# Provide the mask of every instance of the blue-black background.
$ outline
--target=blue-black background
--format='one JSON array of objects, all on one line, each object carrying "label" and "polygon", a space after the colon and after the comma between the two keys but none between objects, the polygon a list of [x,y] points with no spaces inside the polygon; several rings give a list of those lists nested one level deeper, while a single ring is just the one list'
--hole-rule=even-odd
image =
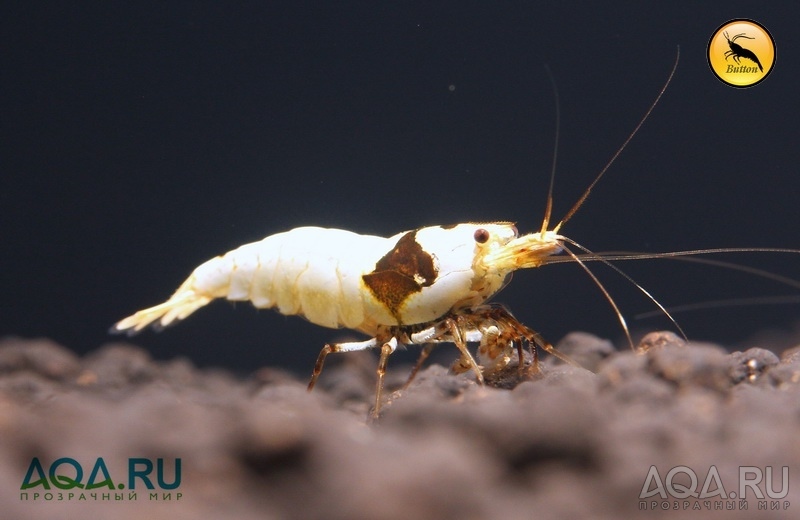
[{"label": "blue-black background", "polygon": [[[681,62],[663,101],[563,233],[594,250],[666,251],[710,247],[759,246],[798,247],[798,58],[797,9],[746,2],[583,3],[523,2],[103,2],[4,7],[0,20],[2,167],[2,309],[0,335],[47,336],[81,353],[108,342],[107,327],[133,311],[163,301],[199,262],[245,243],[300,225],[317,225],[385,235],[425,225],[484,220],[513,220],[523,232],[540,226],[553,147],[555,104],[545,65],[549,65],[560,88],[562,124],[554,214],[560,218],[632,130],[665,81],[680,44]],[[357,337],[244,304],[216,303],[160,334],[146,332],[133,340],[161,358],[184,354],[199,364],[247,370],[266,364],[308,372],[323,342]],[[586,275],[576,265],[557,265],[520,273],[496,299],[508,304],[518,317],[553,341],[578,328],[618,340],[622,334],[612,311]],[[800,291],[740,273],[679,262],[655,261],[619,265],[668,306],[708,300],[796,294]],[[736,16],[756,19],[770,30],[779,48],[776,68],[763,83],[747,90],[728,87],[711,75],[705,55],[708,40],[717,27]],[[691,338],[735,344],[768,327],[792,334],[799,303],[722,308],[675,315]],[[661,319],[633,320],[653,307],[619,276],[597,265],[597,272],[637,330],[665,328]],[[799,257],[759,254],[727,258],[800,279]]]}]

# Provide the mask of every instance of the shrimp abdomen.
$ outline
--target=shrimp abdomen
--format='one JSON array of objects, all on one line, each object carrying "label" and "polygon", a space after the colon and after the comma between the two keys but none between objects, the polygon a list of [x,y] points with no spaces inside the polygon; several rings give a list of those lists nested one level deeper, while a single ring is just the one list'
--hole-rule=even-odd
[{"label": "shrimp abdomen", "polygon": [[347,231],[312,227],[304,227],[269,236],[258,242],[250,243],[201,264],[166,302],[140,311],[114,325],[111,331],[135,333],[149,326],[163,327],[185,318],[201,307],[219,297],[234,301],[251,301],[256,308],[275,308],[284,315],[302,315],[313,323],[330,328],[344,327],[358,329],[366,322],[361,276],[374,266],[376,259],[386,246],[386,238],[359,235]]},{"label": "shrimp abdomen", "polygon": [[361,277],[373,267],[378,254],[386,247],[386,238],[358,235],[344,230],[304,227],[267,238],[256,245],[259,267],[254,271],[250,282],[252,289],[250,299],[258,307],[275,307],[284,315],[302,315],[313,323],[330,328],[346,327],[357,328],[365,321],[365,314]]}]

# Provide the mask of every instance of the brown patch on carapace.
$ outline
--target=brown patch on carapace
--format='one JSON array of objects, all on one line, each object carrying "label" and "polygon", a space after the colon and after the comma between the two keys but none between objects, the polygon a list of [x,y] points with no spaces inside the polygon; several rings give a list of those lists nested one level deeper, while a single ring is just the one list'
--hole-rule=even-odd
[{"label": "brown patch on carapace", "polygon": [[416,239],[416,231],[410,231],[400,238],[394,248],[378,261],[373,272],[362,276],[365,283],[376,299],[387,306],[400,325],[401,321],[399,311],[403,303],[411,294],[421,291],[423,287],[431,286],[436,279],[438,274],[431,255],[424,251]]}]

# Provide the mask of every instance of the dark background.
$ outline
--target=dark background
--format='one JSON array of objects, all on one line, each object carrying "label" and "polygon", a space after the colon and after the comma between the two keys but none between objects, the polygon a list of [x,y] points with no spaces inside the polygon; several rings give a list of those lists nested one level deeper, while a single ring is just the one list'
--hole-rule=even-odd
[{"label": "dark background", "polygon": [[[797,8],[764,7],[752,2],[646,4],[633,2],[557,6],[550,2],[475,3],[189,2],[103,2],[3,9],[0,24],[2,111],[2,311],[0,335],[47,336],[81,353],[109,342],[108,327],[120,318],[166,299],[198,263],[239,245],[304,224],[386,235],[426,225],[485,220],[514,220],[523,232],[538,229],[543,211],[554,138],[555,102],[544,64],[549,65],[559,85],[562,121],[554,213],[560,218],[634,128],[665,81],[680,44],[681,62],[663,101],[563,233],[594,250],[658,251],[741,246],[800,247],[797,205],[798,81]],[[174,328],[134,338],[158,357],[187,356],[197,363],[246,370],[272,364],[308,373],[323,342],[358,336],[329,330],[245,304],[215,303]],[[555,342],[570,330],[584,330],[619,341],[621,330],[607,303],[577,265],[558,265],[520,273],[496,300],[508,303],[517,316]],[[745,274],[680,262],[650,261],[619,264],[666,306],[717,299],[797,295],[800,291]],[[750,17],[764,24],[778,43],[777,67],[764,82],[748,90],[728,87],[711,75],[704,52],[716,27],[735,17]],[[734,346],[766,328],[793,335],[799,303],[715,308],[676,315],[690,337]],[[633,319],[654,308],[617,274],[596,265],[596,270],[637,331],[668,327],[664,319]],[[799,257],[766,253],[725,257],[799,279]]]}]

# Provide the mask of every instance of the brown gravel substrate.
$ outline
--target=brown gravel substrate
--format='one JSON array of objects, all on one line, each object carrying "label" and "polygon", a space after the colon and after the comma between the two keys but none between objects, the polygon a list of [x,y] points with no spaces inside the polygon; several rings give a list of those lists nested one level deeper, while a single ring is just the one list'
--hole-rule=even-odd
[{"label": "brown gravel substrate", "polygon": [[[0,343],[0,485],[1,519],[63,518],[168,519],[212,518],[387,519],[692,518],[800,518],[800,487],[796,483],[800,461],[800,346],[778,355],[759,348],[730,354],[714,344],[683,344],[667,332],[646,337],[639,353],[613,351],[609,343],[577,332],[564,339],[558,347],[594,372],[546,360],[541,377],[508,390],[477,386],[468,375],[454,376],[436,364],[423,369],[409,390],[392,394],[380,420],[368,425],[365,420],[373,390],[374,357],[342,354],[350,360],[327,368],[315,393],[306,393],[306,382],[280,370],[262,369],[243,381],[223,371],[195,369],[189,361],[154,362],[144,350],[125,343],[110,344],[82,359],[51,341],[8,339]],[[31,488],[25,500],[20,488],[34,456],[47,468],[57,458],[70,457],[82,464],[84,484],[98,457],[102,457],[112,481],[124,489],[70,490]],[[712,486],[710,498],[639,497],[652,465],[664,481],[671,468],[683,465],[697,474],[699,493],[713,465],[727,498]],[[165,459],[165,483],[174,480],[174,459],[181,458],[181,486],[153,498],[140,481],[133,500],[127,478],[128,458]],[[741,466],[754,466],[773,475],[772,489],[782,490],[781,467],[791,468],[787,496],[758,500],[750,488],[744,502],[738,498]],[[408,372],[396,370],[390,374],[389,385],[398,385]],[[690,484],[686,472],[675,481]],[[70,466],[63,466],[58,474],[70,474]]]}]

